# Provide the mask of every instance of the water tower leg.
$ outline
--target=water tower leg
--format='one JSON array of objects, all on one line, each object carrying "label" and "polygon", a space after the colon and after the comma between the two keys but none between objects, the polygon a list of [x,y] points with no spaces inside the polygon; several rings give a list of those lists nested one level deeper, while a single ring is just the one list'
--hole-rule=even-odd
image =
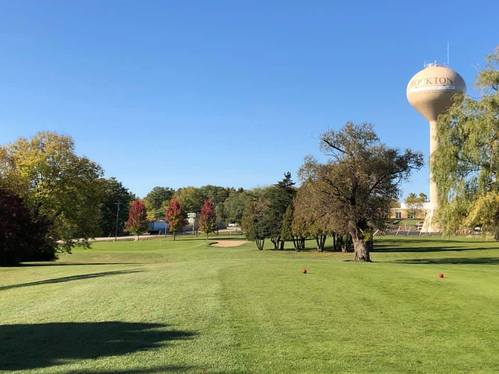
[{"label": "water tower leg", "polygon": [[436,150],[438,146],[437,127],[437,121],[430,121],[429,125],[430,127],[430,149],[429,172],[429,193],[430,207],[427,212],[426,215],[422,230],[429,233],[439,232],[439,228],[435,221],[436,211],[439,205],[438,198],[438,193],[437,186],[433,178],[432,169],[432,160],[433,154]]}]

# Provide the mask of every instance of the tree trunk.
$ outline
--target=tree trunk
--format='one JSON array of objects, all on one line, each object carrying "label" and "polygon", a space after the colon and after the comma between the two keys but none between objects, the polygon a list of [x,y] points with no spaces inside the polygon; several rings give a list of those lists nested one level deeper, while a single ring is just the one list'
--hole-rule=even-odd
[{"label": "tree trunk", "polygon": [[356,261],[371,262],[369,250],[368,246],[364,240],[353,235],[352,234],[352,238],[354,247],[354,254],[355,252],[354,260]]},{"label": "tree trunk", "polygon": [[285,242],[284,240],[280,240],[279,243],[279,248],[280,250],[284,250],[284,246]]},{"label": "tree trunk", "polygon": [[299,240],[299,248],[300,250],[304,250],[305,248],[305,238],[301,237]]},{"label": "tree trunk", "polygon": [[319,235],[316,237],[317,249],[319,252],[323,252],[324,250],[326,238],[326,235]]},{"label": "tree trunk", "polygon": [[275,250],[279,249],[280,241],[280,237],[279,236],[271,238],[271,242],[272,242]]},{"label": "tree trunk", "polygon": [[256,239],[255,241],[256,245],[259,250],[263,250],[264,246],[265,239]]},{"label": "tree trunk", "polygon": [[173,231],[173,239],[175,242],[176,238],[176,231]]},{"label": "tree trunk", "polygon": [[274,247],[274,249],[277,249],[277,244],[274,238],[270,238],[271,241]]}]

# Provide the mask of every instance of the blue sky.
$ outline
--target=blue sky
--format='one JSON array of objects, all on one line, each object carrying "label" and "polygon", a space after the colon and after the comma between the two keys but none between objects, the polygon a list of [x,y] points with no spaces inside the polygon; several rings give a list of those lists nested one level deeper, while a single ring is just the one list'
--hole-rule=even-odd
[{"label": "blue sky", "polygon": [[[0,0],[0,144],[11,142],[21,136],[30,136],[41,130],[50,130],[70,135],[75,139],[78,152],[95,160],[104,168],[106,176],[115,176],[136,194],[144,196],[153,186],[217,185],[251,187],[273,183],[287,170],[296,172],[306,154],[319,155],[319,134],[329,129],[339,129],[347,120],[372,122],[384,143],[401,148],[408,147],[428,153],[428,124],[406,102],[405,88],[409,78],[431,60],[446,61],[446,44],[450,43],[451,66],[462,75],[470,88],[478,68],[499,41],[497,22],[499,3],[495,1],[160,1],[113,1],[109,0],[51,1]],[[403,193],[427,191],[427,169],[423,169],[403,185]]]}]

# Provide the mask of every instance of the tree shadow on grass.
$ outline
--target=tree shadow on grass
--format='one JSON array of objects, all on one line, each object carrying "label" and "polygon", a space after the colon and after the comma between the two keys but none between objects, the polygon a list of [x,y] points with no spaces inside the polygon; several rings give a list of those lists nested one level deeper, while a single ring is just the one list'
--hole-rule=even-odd
[{"label": "tree shadow on grass", "polygon": [[428,258],[408,259],[404,259],[392,261],[393,263],[412,264],[439,264],[443,265],[448,264],[479,264],[494,265],[499,264],[499,257],[476,257],[472,258]]},{"label": "tree shadow on grass", "polygon": [[99,273],[82,274],[63,277],[30,282],[25,283],[2,286],[0,287],[0,291],[18,288],[34,286],[48,284],[53,284],[73,281],[86,279],[97,278],[107,276],[127,274],[136,273],[141,271],[139,270],[119,270],[119,271],[97,272]]},{"label": "tree shadow on grass", "polygon": [[[0,370],[10,371],[45,368],[74,361],[104,357],[125,355],[157,348],[167,345],[170,341],[190,339],[196,336],[194,332],[174,330],[166,330],[167,325],[148,323],[134,323],[114,321],[107,322],[82,322],[0,325]],[[129,370],[103,371],[105,373],[148,373],[184,370],[188,367],[176,366],[163,366],[158,368]],[[77,372],[85,373],[85,371],[72,371]]]},{"label": "tree shadow on grass", "polygon": [[499,257],[448,257],[444,258],[411,258],[400,260],[391,261],[398,264],[425,265],[437,264],[440,265],[495,265],[499,264]]},{"label": "tree shadow on grass", "polygon": [[129,374],[143,374],[164,373],[168,372],[177,373],[184,372],[192,368],[192,366],[166,365],[167,366],[162,366],[150,368],[129,368],[122,370],[82,370],[68,371],[67,374]]},{"label": "tree shadow on grass", "polygon": [[499,247],[472,247],[466,246],[467,247],[438,246],[411,247],[405,247],[385,245],[380,244],[376,244],[371,252],[388,253],[415,253],[438,252],[460,252],[464,251],[485,250],[499,250]]},{"label": "tree shadow on grass", "polygon": [[92,266],[97,265],[141,265],[141,263],[123,262],[24,262],[15,267],[41,267],[64,266],[84,266],[88,265]]},{"label": "tree shadow on grass", "polygon": [[419,237],[409,239],[405,236],[401,236],[397,238],[388,238],[380,237],[375,241],[383,243],[394,243],[398,245],[402,243],[411,243],[418,244],[425,243],[457,244],[465,245],[476,244],[488,244],[495,243],[489,240],[471,239],[470,240],[462,239],[463,240],[448,239],[440,237],[433,237],[429,238],[424,236],[423,237],[417,236]]}]

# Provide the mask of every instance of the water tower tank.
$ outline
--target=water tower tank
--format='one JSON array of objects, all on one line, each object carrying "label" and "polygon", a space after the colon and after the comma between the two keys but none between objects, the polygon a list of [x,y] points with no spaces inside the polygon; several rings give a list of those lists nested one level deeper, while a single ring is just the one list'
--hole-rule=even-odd
[{"label": "water tower tank", "polygon": [[452,97],[457,93],[464,93],[466,88],[463,78],[456,72],[448,67],[435,64],[430,64],[412,77],[407,86],[406,92],[409,103],[421,114],[429,121],[433,122],[437,120],[438,115],[442,113],[449,108],[452,103]]}]

